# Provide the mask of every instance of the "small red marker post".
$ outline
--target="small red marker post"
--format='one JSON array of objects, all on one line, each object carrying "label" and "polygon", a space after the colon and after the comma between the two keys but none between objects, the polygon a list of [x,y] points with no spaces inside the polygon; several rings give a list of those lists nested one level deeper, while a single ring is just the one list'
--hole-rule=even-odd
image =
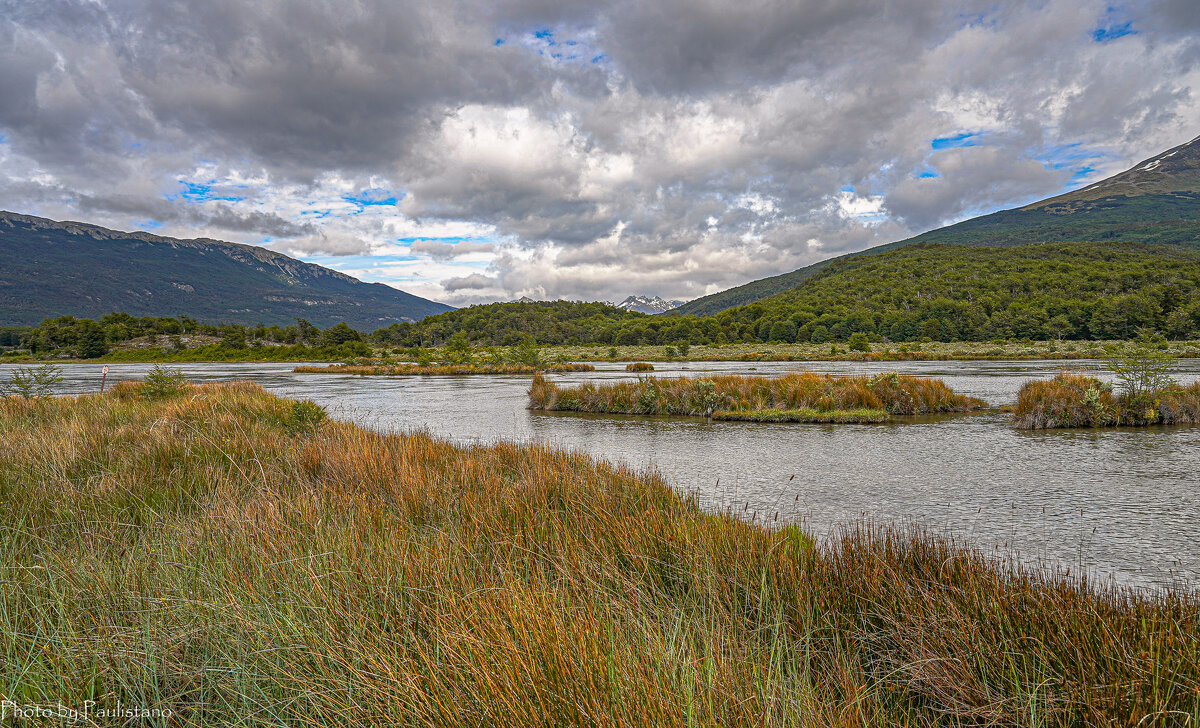
[{"label": "small red marker post", "polygon": [[108,365],[104,365],[102,369],[102,381],[100,391],[102,394],[104,391],[106,378],[109,371]]}]

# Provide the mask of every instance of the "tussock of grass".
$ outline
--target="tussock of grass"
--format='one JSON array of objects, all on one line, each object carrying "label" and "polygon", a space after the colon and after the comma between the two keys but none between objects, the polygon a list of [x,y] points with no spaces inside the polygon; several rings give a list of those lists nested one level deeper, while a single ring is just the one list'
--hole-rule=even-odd
[{"label": "tussock of grass", "polygon": [[1044,574],[1005,571],[978,553],[916,533],[859,528],[817,550],[794,527],[771,532],[727,515],[706,515],[659,479],[541,446],[459,447],[421,435],[384,435],[332,421],[297,431],[295,405],[249,384],[189,386],[180,396],[148,401],[124,383],[111,395],[0,402],[0,695],[26,705],[132,704],[173,709],[172,725],[723,725],[727,726],[1180,725],[1200,718],[1200,605],[1194,595],[1101,590]]},{"label": "tussock of grass", "polygon": [[835,376],[804,372],[772,377],[731,375],[708,378],[659,378],[603,385],[586,384],[571,388],[561,388],[539,377],[534,378],[529,394],[531,409],[638,414],[703,416],[723,411],[729,420],[731,414],[753,412],[811,410],[823,413],[862,410],[881,410],[893,415],[903,415],[968,411],[986,406],[982,401],[955,393],[939,380],[892,374],[876,376]]},{"label": "tussock of grass", "polygon": [[632,362],[626,365],[625,370],[628,372],[643,372],[654,371],[654,367],[651,363],[643,361],[635,361],[637,362]]},{"label": "tussock of grass", "polygon": [[579,363],[555,363],[535,366],[510,364],[441,364],[437,365],[403,364],[357,365],[303,366],[296,367],[294,371],[300,373],[319,373],[390,376],[441,375],[517,375],[534,374],[542,372],[579,372],[594,371],[594,365]]},{"label": "tussock of grass", "polygon": [[890,421],[890,415],[886,410],[872,409],[818,411],[808,408],[790,410],[776,409],[736,411],[715,411],[712,415],[713,420],[767,422],[862,424],[875,424]]},{"label": "tussock of grass", "polygon": [[1174,386],[1135,398],[1113,395],[1112,386],[1088,375],[1063,371],[1048,381],[1029,381],[1020,389],[1013,417],[1014,425],[1020,429],[1080,428],[1122,425],[1135,426],[1158,424],[1200,424],[1200,381],[1187,386]]}]

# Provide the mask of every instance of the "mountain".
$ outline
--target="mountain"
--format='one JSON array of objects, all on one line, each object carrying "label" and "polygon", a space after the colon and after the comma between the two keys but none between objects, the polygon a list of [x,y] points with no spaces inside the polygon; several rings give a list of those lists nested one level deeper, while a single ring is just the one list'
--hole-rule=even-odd
[{"label": "mountain", "polygon": [[344,321],[357,330],[374,330],[398,321],[413,321],[454,309],[378,283],[365,283],[347,275],[256,246],[205,239],[182,240],[140,232],[122,232],[77,222],[64,222],[0,211],[0,325],[35,325],[46,318],[67,315],[95,318],[112,311],[123,311],[138,316],[185,316],[204,321],[249,324],[290,324],[301,317],[323,328]]},{"label": "mountain", "polygon": [[1167,245],[1200,245],[1200,136],[1190,141],[1140,163],[1129,170],[1083,188],[1019,208],[992,213],[895,242],[821,262],[783,274],[759,280],[686,303],[671,314],[708,316],[736,306],[749,304],[798,287],[835,260],[871,255],[919,243],[997,247],[1049,242],[1100,242],[1113,241]]},{"label": "mountain", "polygon": [[615,308],[639,313],[652,314],[663,313],[677,308],[682,305],[684,301],[673,300],[669,301],[657,296],[652,297],[631,295],[621,302],[612,304]]}]

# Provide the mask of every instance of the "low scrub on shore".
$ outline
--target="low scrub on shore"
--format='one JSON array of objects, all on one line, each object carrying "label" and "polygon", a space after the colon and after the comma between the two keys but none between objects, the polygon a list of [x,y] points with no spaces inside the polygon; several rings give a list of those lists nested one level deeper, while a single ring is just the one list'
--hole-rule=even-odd
[{"label": "low scrub on shore", "polygon": [[637,362],[632,362],[626,365],[625,370],[628,372],[643,372],[654,371],[654,367],[651,363],[643,361],[635,361]]},{"label": "low scrub on shore", "polygon": [[589,364],[573,363],[548,363],[534,366],[517,364],[432,364],[428,365],[404,363],[392,364],[309,366],[296,367],[294,371],[300,373],[313,373],[393,376],[446,375],[525,375],[546,372],[558,373],[594,371],[595,367]]},{"label": "low scrub on shore", "polygon": [[1189,592],[1150,594],[1095,586],[1047,573],[1007,569],[980,553],[919,533],[859,527],[816,549],[794,526],[772,532],[727,514],[707,514],[657,478],[537,445],[459,447],[421,435],[387,435],[320,418],[313,406],[279,399],[250,384],[188,386],[176,396],[149,399],[138,384],[123,383],[106,395],[0,401],[0,698],[28,706],[127,706],[172,711],[168,725],[634,725],[687,726],[1181,725],[1200,720],[1200,600]]},{"label": "low scrub on shore", "polygon": [[957,394],[939,380],[901,375],[894,373],[875,376],[834,376],[801,371],[776,377],[730,375],[707,378],[652,378],[631,382],[597,385],[589,383],[569,388],[561,387],[535,376],[529,393],[531,409],[657,415],[714,416],[720,411],[723,419],[754,419],[770,421],[805,421],[781,419],[784,412],[811,411],[851,418],[854,411],[868,410],[893,415],[905,415],[971,411],[987,406],[981,400]]},{"label": "low scrub on shore", "polygon": [[1131,426],[1185,424],[1200,423],[1200,381],[1186,386],[1168,383],[1164,387],[1115,395],[1111,385],[1089,375],[1064,371],[1047,381],[1029,381],[1020,388],[1013,416],[1014,425],[1020,429],[1080,428],[1124,425]]}]

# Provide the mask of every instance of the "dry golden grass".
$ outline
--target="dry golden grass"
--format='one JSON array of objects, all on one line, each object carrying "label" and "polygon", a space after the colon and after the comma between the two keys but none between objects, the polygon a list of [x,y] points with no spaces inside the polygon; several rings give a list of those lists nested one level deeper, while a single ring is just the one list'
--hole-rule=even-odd
[{"label": "dry golden grass", "polygon": [[420,435],[386,435],[335,422],[299,427],[302,408],[249,384],[195,386],[172,398],[149,402],[127,383],[111,394],[35,401],[0,400],[0,698],[24,705],[133,704],[174,710],[170,725],[685,726],[1184,725],[1200,716],[1200,606],[1192,594],[1145,595],[1096,589],[1046,575],[1007,572],[978,554],[920,534],[858,529],[818,550],[794,527],[770,532],[727,515],[705,514],[658,479],[540,446],[459,447]]},{"label": "dry golden grass", "polygon": [[1064,371],[1047,381],[1038,380],[1027,382],[1019,391],[1013,419],[1014,425],[1021,429],[1040,429],[1094,427],[1122,425],[1135,426],[1158,424],[1200,424],[1200,381],[1186,386],[1174,386],[1144,395],[1134,402],[1124,395],[1114,396],[1111,386],[1092,376]]},{"label": "dry golden grass", "polygon": [[722,411],[727,419],[748,419],[751,412],[812,410],[827,413],[869,410],[904,415],[970,411],[987,406],[981,400],[957,394],[939,380],[914,377],[894,373],[876,376],[835,376],[799,371],[776,377],[729,375],[706,378],[647,378],[636,381],[602,385],[586,384],[571,388],[562,388],[535,376],[529,393],[531,409],[636,414],[703,416]]}]

